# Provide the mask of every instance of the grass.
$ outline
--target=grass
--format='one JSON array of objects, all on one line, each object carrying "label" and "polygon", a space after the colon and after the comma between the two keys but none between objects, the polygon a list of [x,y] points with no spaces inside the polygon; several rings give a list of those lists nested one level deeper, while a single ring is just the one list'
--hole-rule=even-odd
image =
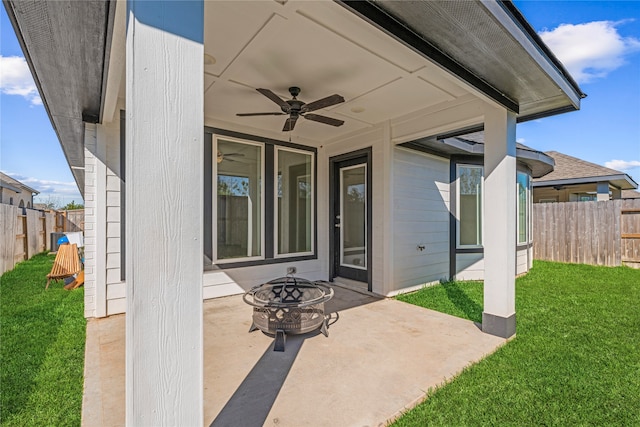
[{"label": "grass", "polygon": [[[468,368],[451,382],[429,393],[429,398],[395,422],[394,426],[475,426],[498,425],[565,426],[574,425],[623,426],[640,425],[640,271],[624,267],[613,268],[540,262],[535,262],[533,270],[516,281],[517,337],[488,358]],[[479,322],[481,318],[482,296],[482,282],[460,282],[427,288],[397,299]]]},{"label": "grass", "polygon": [[51,269],[54,256],[40,253],[27,261],[20,263],[12,270],[5,273],[0,279],[0,422],[1,426],[79,426],[81,419],[85,332],[85,321],[83,313],[83,289],[64,291],[62,282],[54,283],[45,291],[46,275]]}]

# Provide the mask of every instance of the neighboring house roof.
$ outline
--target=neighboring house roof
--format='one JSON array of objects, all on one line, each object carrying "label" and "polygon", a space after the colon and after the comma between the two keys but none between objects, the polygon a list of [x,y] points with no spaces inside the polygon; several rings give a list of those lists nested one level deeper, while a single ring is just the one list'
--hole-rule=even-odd
[{"label": "neighboring house roof", "polygon": [[39,194],[39,191],[36,190],[5,174],[0,171],[0,188],[4,188],[8,189],[17,193],[25,192],[33,194]]},{"label": "neighboring house roof", "polygon": [[626,173],[605,167],[574,157],[555,151],[549,151],[545,153],[554,159],[556,166],[554,171],[542,177],[533,180],[533,187],[541,187],[593,183],[607,181],[611,184],[621,189],[634,189],[638,188],[638,184]]},{"label": "neighboring house roof", "polygon": [[624,199],[640,199],[640,192],[639,192],[635,190],[622,190],[621,194],[621,198]]},{"label": "neighboring house roof", "polygon": [[[468,155],[481,157],[484,156],[484,131],[479,131],[455,137],[440,137],[426,138],[403,145],[416,149],[438,155],[444,156],[449,158],[453,155]],[[554,167],[554,160],[546,154],[516,142],[516,156],[518,160],[524,163],[531,169],[533,178],[540,177],[553,171]]]},{"label": "neighboring house roof", "polygon": [[[451,73],[485,96],[517,114],[518,122],[579,109],[580,101],[585,95],[511,1],[468,1],[462,2],[381,0],[377,1],[338,1],[341,6],[370,23],[434,64]],[[31,1],[6,0],[4,4],[30,68],[43,102],[80,190],[84,191],[84,121],[95,123],[103,120],[113,38],[116,16],[116,1]],[[208,2],[210,8],[218,2]],[[227,105],[225,100],[220,99],[221,105]]]}]

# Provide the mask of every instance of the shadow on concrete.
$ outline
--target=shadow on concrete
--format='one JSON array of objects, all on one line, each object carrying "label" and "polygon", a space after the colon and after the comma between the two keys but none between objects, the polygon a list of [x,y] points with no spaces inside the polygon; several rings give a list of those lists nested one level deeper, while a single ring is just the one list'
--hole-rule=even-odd
[{"label": "shadow on concrete", "polygon": [[[290,334],[286,336],[285,352],[274,351],[274,342],[270,344],[261,357],[210,425],[212,427],[260,426],[264,424],[305,340],[321,335],[319,329],[305,334]],[[351,308],[375,302],[383,298],[357,292],[328,283],[334,290],[334,297],[325,304],[325,314],[330,335],[330,328],[340,319],[339,312]],[[322,335],[315,339],[325,339]]]},{"label": "shadow on concrete", "polygon": [[262,426],[265,422],[268,415],[283,385],[304,342],[308,338],[319,335],[319,331],[298,335],[287,335],[285,352],[274,351],[274,342],[270,345],[211,424],[210,427]]},{"label": "shadow on concrete", "polygon": [[384,299],[385,298],[368,294],[362,293],[327,282],[321,282],[331,287],[334,291],[334,296],[332,299],[325,303],[325,314],[332,314],[352,308],[368,304]]}]

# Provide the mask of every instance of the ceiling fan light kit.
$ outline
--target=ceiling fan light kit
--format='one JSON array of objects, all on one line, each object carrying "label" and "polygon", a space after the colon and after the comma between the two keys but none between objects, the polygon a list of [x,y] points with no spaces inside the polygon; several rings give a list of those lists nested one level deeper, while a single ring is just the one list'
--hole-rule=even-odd
[{"label": "ceiling fan light kit", "polygon": [[341,95],[335,94],[315,101],[310,103],[306,103],[297,99],[301,89],[295,85],[289,88],[292,99],[285,101],[269,89],[260,88],[255,89],[260,93],[275,103],[280,106],[281,112],[239,113],[235,115],[242,117],[255,116],[282,115],[289,115],[282,130],[284,132],[288,132],[293,130],[299,117],[303,117],[309,120],[337,127],[343,125],[344,121],[317,114],[309,114],[310,112],[325,108],[341,103],[345,101]]}]

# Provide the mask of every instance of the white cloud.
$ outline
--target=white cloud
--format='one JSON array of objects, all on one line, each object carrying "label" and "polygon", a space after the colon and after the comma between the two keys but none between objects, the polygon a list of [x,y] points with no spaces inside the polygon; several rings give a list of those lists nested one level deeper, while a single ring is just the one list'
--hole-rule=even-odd
[{"label": "white cloud", "polygon": [[526,142],[525,138],[517,138],[516,141],[517,143],[524,144]]},{"label": "white cloud", "polygon": [[620,160],[614,160],[616,159],[606,162],[605,163],[605,167],[621,171],[625,171],[639,167],[640,167],[640,161],[634,160],[630,161]]},{"label": "white cloud", "polygon": [[6,57],[0,55],[0,92],[9,95],[18,95],[23,97],[29,101],[32,105],[41,105],[42,101],[27,64],[25,58],[17,56],[12,56]]},{"label": "white cloud", "polygon": [[625,64],[625,56],[640,50],[640,40],[632,37],[624,37],[619,34],[617,26],[629,21],[596,21],[580,24],[563,24],[552,30],[543,30],[538,34],[565,66],[578,83],[588,83],[596,79],[605,77],[609,73]]},{"label": "white cloud", "polygon": [[15,173],[4,171],[3,173],[40,192],[40,194],[36,197],[41,200],[45,199],[48,197],[59,199],[65,204],[73,200],[78,203],[82,201],[82,198],[75,182],[70,182],[42,179],[30,177]]}]

